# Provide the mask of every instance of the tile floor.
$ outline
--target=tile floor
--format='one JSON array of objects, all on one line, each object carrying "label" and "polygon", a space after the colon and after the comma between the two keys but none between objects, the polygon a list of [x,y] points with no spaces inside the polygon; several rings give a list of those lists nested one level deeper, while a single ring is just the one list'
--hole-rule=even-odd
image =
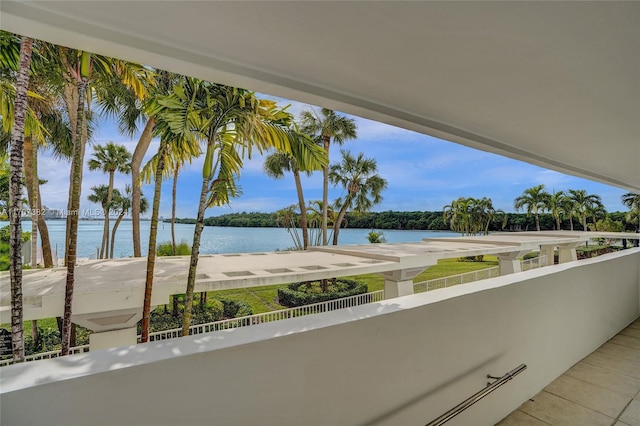
[{"label": "tile floor", "polygon": [[530,400],[522,404],[519,408],[498,424],[498,426],[538,426],[549,425],[586,426],[591,425],[640,426],[640,318],[634,322],[591,354],[579,362]]}]

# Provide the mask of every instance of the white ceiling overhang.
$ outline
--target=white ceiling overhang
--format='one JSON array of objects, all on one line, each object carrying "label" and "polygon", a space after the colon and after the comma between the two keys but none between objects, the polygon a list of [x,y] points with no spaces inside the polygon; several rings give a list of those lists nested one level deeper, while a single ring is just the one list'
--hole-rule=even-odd
[{"label": "white ceiling overhang", "polygon": [[0,4],[2,29],[57,43],[312,104],[316,104],[409,129],[564,172],[640,192],[640,2],[339,2],[99,1],[38,1],[20,2],[3,0]]}]

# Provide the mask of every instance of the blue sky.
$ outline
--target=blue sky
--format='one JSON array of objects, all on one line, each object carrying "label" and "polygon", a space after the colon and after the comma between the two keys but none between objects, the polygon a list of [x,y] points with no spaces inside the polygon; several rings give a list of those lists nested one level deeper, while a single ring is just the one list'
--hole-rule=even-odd
[{"label": "blue sky", "polygon": [[[580,189],[600,195],[608,211],[627,211],[619,200],[625,190],[560,173],[410,131],[353,116],[356,121],[358,132],[357,140],[346,142],[342,147],[332,146],[330,157],[332,163],[340,161],[340,149],[350,150],[354,154],[364,152],[366,156],[377,159],[379,174],[389,182],[381,203],[373,211],[399,210],[404,211],[424,210],[438,211],[458,197],[490,197],[495,207],[509,212],[513,211],[513,200],[527,188],[543,183],[548,191]],[[298,202],[291,174],[278,181],[267,177],[261,169],[265,157],[259,155],[246,160],[239,183],[244,194],[231,202],[231,206],[209,209],[206,213],[206,217],[235,212],[272,212]],[[64,209],[67,203],[70,165],[43,153],[38,160],[40,177],[49,181],[42,188],[43,203],[50,208]],[[197,159],[181,172],[178,182],[177,217],[195,217],[201,181],[201,168],[203,159]],[[124,145],[133,153],[138,135],[131,138],[120,135],[115,124],[107,119],[101,121],[91,144],[104,144],[110,141]],[[108,176],[97,171],[89,172],[85,164],[82,193],[81,209],[88,211],[100,208],[86,200],[92,186],[107,183]],[[318,172],[310,177],[302,177],[306,201],[322,199],[322,173]],[[171,179],[164,182],[160,211],[162,216],[171,217]],[[280,105],[292,104],[289,109],[297,118],[302,110],[315,107],[291,101],[278,99]],[[122,189],[130,180],[130,176],[116,175],[115,187]],[[332,200],[343,194],[339,188],[330,189],[329,199]],[[151,201],[153,187],[145,184],[143,191]],[[154,154],[159,142],[153,141],[146,158]],[[91,145],[87,150],[85,161],[91,158],[93,149]]]}]

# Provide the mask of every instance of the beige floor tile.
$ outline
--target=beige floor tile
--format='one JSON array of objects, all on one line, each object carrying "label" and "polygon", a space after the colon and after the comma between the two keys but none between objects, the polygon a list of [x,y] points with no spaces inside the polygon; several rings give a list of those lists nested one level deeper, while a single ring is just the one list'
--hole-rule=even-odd
[{"label": "beige floor tile", "polygon": [[627,360],[621,359],[613,355],[608,354],[598,351],[596,351],[583,359],[583,362],[598,366],[615,372],[637,378],[640,378],[640,368]]},{"label": "beige floor tile", "polygon": [[549,424],[542,421],[523,412],[519,410],[516,410],[507,417],[497,424],[496,426],[548,426]]},{"label": "beige floor tile", "polygon": [[620,422],[622,421],[617,421],[614,426],[632,426],[634,425],[630,425],[626,423]]},{"label": "beige floor tile", "polygon": [[640,401],[634,399],[625,410],[619,418],[620,422],[626,423],[633,426],[640,426]]},{"label": "beige floor tile", "polygon": [[632,328],[640,329],[640,321],[636,320],[636,321],[632,323],[627,327]]},{"label": "beige floor tile", "polygon": [[615,392],[583,381],[566,375],[563,375],[546,387],[545,391],[606,415],[615,419],[621,413],[631,400],[631,397],[625,396]]},{"label": "beige floor tile", "polygon": [[637,338],[640,338],[640,329],[638,328],[627,327],[619,333],[621,334]]},{"label": "beige floor tile", "polygon": [[544,391],[525,403],[519,408],[523,412],[552,425],[563,426],[577,425],[586,426],[609,426],[614,422],[614,418],[605,415],[589,409],[580,405]]},{"label": "beige floor tile", "polygon": [[632,398],[638,395],[640,391],[640,378],[636,378],[614,372],[610,370],[590,364],[581,361],[575,365],[564,374],[621,394]]},{"label": "beige floor tile", "polygon": [[619,334],[610,339],[610,342],[625,346],[627,346],[633,348],[640,348],[640,338],[635,338],[630,336]]},{"label": "beige floor tile", "polygon": [[640,348],[634,348],[614,343],[615,342],[607,342],[597,350],[611,355],[617,356],[621,358],[626,359],[638,365],[640,369]]}]

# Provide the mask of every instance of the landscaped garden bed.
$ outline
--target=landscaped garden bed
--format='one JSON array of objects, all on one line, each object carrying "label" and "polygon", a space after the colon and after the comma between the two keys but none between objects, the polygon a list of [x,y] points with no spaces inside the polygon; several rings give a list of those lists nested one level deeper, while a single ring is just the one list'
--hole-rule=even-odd
[{"label": "landscaped garden bed", "polygon": [[278,304],[288,307],[293,307],[307,305],[315,303],[362,294],[368,292],[367,284],[352,280],[343,279],[339,278],[326,280],[326,289],[321,280],[306,282],[294,283],[278,289]]}]

